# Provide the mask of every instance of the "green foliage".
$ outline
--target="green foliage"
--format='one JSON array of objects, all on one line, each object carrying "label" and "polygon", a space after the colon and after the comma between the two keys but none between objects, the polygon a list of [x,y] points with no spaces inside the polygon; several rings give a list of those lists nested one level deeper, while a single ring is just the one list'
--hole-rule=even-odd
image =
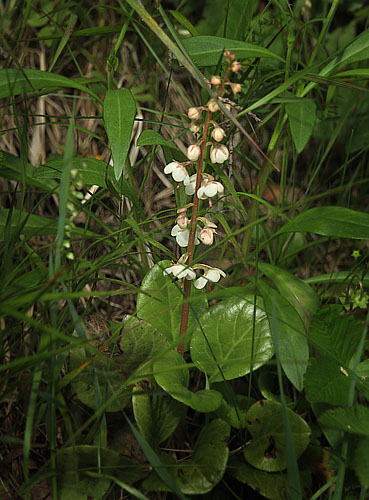
[{"label": "green foliage", "polygon": [[[51,498],[67,500],[134,498],[247,498],[364,498],[369,486],[369,346],[367,336],[369,214],[368,210],[369,38],[366,2],[258,2],[254,0],[217,0],[173,2],[140,2],[136,0],[91,5],[43,0],[36,2],[5,2],[1,17],[0,124],[0,359],[3,456],[0,498]],[[164,162],[180,161],[190,177],[198,166],[185,155],[190,142],[204,148],[201,182],[219,181],[226,187],[213,198],[198,200],[198,229],[217,223],[213,246],[178,248],[170,233],[180,208],[195,214],[193,195],[163,174]],[[163,273],[177,259],[204,279],[207,286],[187,292],[189,281]],[[220,166],[210,160],[211,128],[216,124],[226,131],[221,146],[230,148],[230,157]],[[204,134],[209,98],[221,97]],[[234,72],[222,55],[230,50],[243,69]],[[223,78],[228,66],[226,85],[208,84],[214,74]],[[199,107],[200,117],[192,121],[186,114],[189,107]],[[190,122],[200,129],[190,136]],[[188,327],[183,330],[188,305]]]},{"label": "green foliage", "polygon": [[104,121],[106,131],[110,144],[113,161],[115,177],[117,181],[121,176],[124,168],[127,155],[129,148],[130,140],[136,112],[136,103],[134,97],[129,89],[122,88],[117,90],[107,90],[104,101]]},{"label": "green foliage", "polygon": [[273,354],[271,335],[267,318],[261,306],[261,300],[257,301],[254,308],[254,301],[252,296],[247,296],[243,299],[229,299],[217,304],[201,317],[200,325],[194,330],[191,345],[191,357],[196,366],[207,374],[211,382],[218,382],[224,380],[229,380],[240,377],[258,368],[270,360]]},{"label": "green foliage", "polygon": [[[268,400],[261,400],[253,405],[250,409],[247,415],[247,425],[252,438],[250,442],[246,445],[244,452],[244,457],[251,465],[257,469],[270,472],[274,472],[283,470],[287,467],[285,450],[286,442],[286,431],[283,426],[282,409],[282,404]],[[288,409],[288,416],[295,452],[298,459],[308,446],[311,432],[309,427],[305,421],[295,413]]]}]

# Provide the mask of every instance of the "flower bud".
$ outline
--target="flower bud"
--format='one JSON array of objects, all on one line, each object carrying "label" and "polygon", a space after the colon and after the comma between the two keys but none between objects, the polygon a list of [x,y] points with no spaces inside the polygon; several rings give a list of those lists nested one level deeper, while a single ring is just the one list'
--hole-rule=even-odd
[{"label": "flower bud", "polygon": [[217,99],[212,99],[208,101],[207,106],[210,112],[215,112],[219,110],[219,106],[216,100]]},{"label": "flower bud", "polygon": [[220,164],[227,160],[229,157],[229,153],[228,148],[224,145],[215,145],[211,147],[210,154],[210,158],[213,164],[214,163],[220,163]]},{"label": "flower bud", "polygon": [[221,79],[219,76],[213,75],[211,79],[211,84],[213,85],[217,85],[215,86],[221,85],[222,80]]},{"label": "flower bud", "polygon": [[200,118],[200,113],[199,109],[195,107],[191,107],[190,109],[189,107],[187,114],[189,119],[192,120],[199,120]]},{"label": "flower bud", "polygon": [[201,151],[199,146],[195,144],[191,145],[187,148],[187,156],[190,161],[197,161],[200,155],[200,153]]},{"label": "flower bud", "polygon": [[235,58],[235,54],[232,53],[228,50],[226,50],[223,55],[224,55],[224,57],[228,58],[233,59]]},{"label": "flower bud", "polygon": [[218,142],[222,141],[226,134],[224,130],[220,127],[215,127],[212,131],[211,136],[214,140]]},{"label": "flower bud", "polygon": [[235,73],[241,70],[242,68],[241,63],[238,61],[233,61],[231,67],[232,72],[236,72]]},{"label": "flower bud", "polygon": [[185,212],[177,217],[176,221],[180,229],[186,229],[189,223],[189,219],[186,217]]},{"label": "flower bud", "polygon": [[200,128],[199,124],[195,122],[191,122],[190,127],[189,125],[189,130],[194,134],[198,133],[200,129]]},{"label": "flower bud", "polygon": [[200,232],[199,237],[200,241],[205,245],[212,245],[214,240],[214,230],[208,227],[206,228],[205,228]]},{"label": "flower bud", "polygon": [[241,92],[242,88],[240,84],[233,84],[232,82],[231,87],[232,91],[235,96],[237,93]]}]

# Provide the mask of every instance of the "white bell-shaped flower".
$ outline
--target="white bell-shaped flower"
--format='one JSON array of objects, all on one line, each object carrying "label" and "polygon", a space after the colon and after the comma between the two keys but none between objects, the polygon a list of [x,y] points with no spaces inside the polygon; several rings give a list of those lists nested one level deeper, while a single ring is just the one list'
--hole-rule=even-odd
[{"label": "white bell-shaped flower", "polygon": [[217,268],[207,267],[204,272],[204,275],[200,277],[196,280],[194,284],[195,288],[200,289],[204,288],[209,281],[215,283],[219,281],[221,277],[225,277],[226,275],[221,269]]},{"label": "white bell-shaped flower", "polygon": [[212,131],[211,136],[214,140],[218,142],[222,141],[226,134],[224,130],[220,127],[215,127]]},{"label": "white bell-shaped flower", "polygon": [[197,174],[193,174],[193,175],[189,177],[184,180],[185,189],[185,193],[188,195],[193,195],[195,192],[196,182]]},{"label": "white bell-shaped flower", "polygon": [[188,176],[188,173],[185,167],[180,163],[176,161],[172,161],[171,163],[167,164],[165,168],[164,169],[164,173],[167,174],[171,174],[173,178],[176,182],[181,182],[185,180]]},{"label": "white bell-shaped flower", "polygon": [[215,230],[209,227],[204,227],[199,234],[199,238],[201,242],[205,245],[212,245],[214,240],[214,236]]},{"label": "white bell-shaped flower", "polygon": [[[172,228],[171,233],[171,235],[175,237],[176,239],[177,244],[182,247],[187,247],[189,239],[190,231],[187,227],[183,229],[182,230],[178,224],[177,224]],[[196,231],[195,241],[195,245],[198,245],[200,242],[198,238],[198,231]]]},{"label": "white bell-shaped flower", "polygon": [[197,194],[198,198],[203,199],[210,198],[216,195],[217,194],[222,194],[224,191],[224,187],[221,183],[217,181],[204,179],[204,180],[200,188],[198,189]]},{"label": "white bell-shaped flower", "polygon": [[181,279],[185,278],[188,280],[193,280],[196,278],[196,274],[194,270],[190,267],[180,263],[172,265],[163,271],[164,276],[166,275],[173,274],[173,276],[179,279]]},{"label": "white bell-shaped flower", "polygon": [[210,154],[210,158],[213,163],[217,163],[221,164],[229,158],[229,153],[228,149],[225,145],[221,144],[223,145],[214,145],[211,147]]},{"label": "white bell-shaped flower", "polygon": [[201,150],[199,146],[195,144],[191,144],[187,149],[186,154],[189,160],[192,161],[197,161],[199,158]]}]

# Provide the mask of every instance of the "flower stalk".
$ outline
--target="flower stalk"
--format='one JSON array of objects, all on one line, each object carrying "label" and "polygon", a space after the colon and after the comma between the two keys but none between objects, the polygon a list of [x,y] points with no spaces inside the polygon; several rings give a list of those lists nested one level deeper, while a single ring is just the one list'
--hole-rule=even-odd
[{"label": "flower stalk", "polygon": [[[180,260],[164,271],[165,275],[171,274],[176,278],[182,280],[183,290],[183,299],[180,330],[180,338],[184,336],[188,328],[189,314],[189,303],[192,286],[191,282],[195,279],[195,288],[200,289],[211,283],[216,283],[226,274],[220,269],[202,264],[193,265],[195,245],[202,243],[206,245],[212,245],[217,226],[205,217],[199,217],[199,201],[208,198],[210,207],[212,206],[211,197],[223,193],[225,187],[210,174],[204,173],[205,157],[207,148],[210,144],[210,161],[214,164],[222,164],[230,158],[228,148],[220,142],[226,137],[225,131],[212,119],[212,115],[220,110],[217,99],[226,92],[228,88],[235,94],[241,91],[241,86],[228,81],[229,72],[238,72],[241,68],[240,62],[234,60],[236,56],[227,50],[224,54],[228,62],[228,66],[223,77],[213,76],[210,83],[216,87],[216,97],[210,100],[205,107],[193,107],[189,108],[187,115],[191,121],[190,130],[195,133],[202,131],[201,138],[194,144],[188,146],[187,151],[188,162],[180,163],[174,160],[165,167],[164,172],[171,175],[175,181],[184,183],[186,195],[193,195],[193,201],[182,209],[178,210],[179,215],[176,221],[176,225],[172,228],[171,235],[176,237],[177,242],[182,248],[187,246],[187,250]],[[187,165],[196,164],[196,174],[189,176]],[[178,347],[178,352],[183,355],[185,347],[183,342]],[[191,219],[186,218],[186,210],[191,206]],[[196,279],[196,270],[203,270],[203,275]],[[201,125],[202,111],[206,111],[206,117]],[[203,229],[199,231],[199,224],[203,224]]]}]

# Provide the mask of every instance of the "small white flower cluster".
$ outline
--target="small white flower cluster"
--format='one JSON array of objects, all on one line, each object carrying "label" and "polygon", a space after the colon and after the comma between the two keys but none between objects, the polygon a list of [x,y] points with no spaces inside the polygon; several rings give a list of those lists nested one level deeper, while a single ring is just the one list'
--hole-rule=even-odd
[{"label": "small white flower cluster", "polygon": [[[203,137],[187,148],[186,153],[188,161],[182,163],[174,160],[165,166],[164,173],[171,174],[174,180],[179,183],[183,182],[185,189],[185,194],[189,196],[195,196],[195,202],[187,205],[178,211],[178,216],[175,224],[171,231],[171,235],[175,237],[178,245],[183,248],[189,247],[189,242],[191,234],[191,248],[181,256],[177,263],[173,262],[171,266],[164,270],[164,276],[171,275],[178,279],[194,280],[194,287],[201,290],[209,283],[217,283],[226,274],[220,269],[202,264],[196,264],[191,267],[193,252],[193,245],[212,245],[217,226],[205,217],[199,217],[197,212],[198,208],[198,200],[209,199],[209,205],[212,206],[211,197],[224,194],[224,186],[211,175],[202,171],[206,146],[210,144],[210,160],[212,164],[222,164],[229,159],[229,151],[227,146],[221,143],[226,136],[225,130],[209,117],[220,110],[218,98],[211,98],[204,107],[189,107],[187,115],[191,121],[189,129],[196,135],[203,129]],[[225,85],[230,85],[234,95],[241,91],[241,86],[227,81],[227,77],[222,78],[217,76],[213,76],[210,83],[216,87],[218,97],[222,94]],[[239,72],[241,68],[240,62],[234,60],[235,55],[226,50],[224,54],[228,61],[229,70],[235,73]],[[197,174],[189,175],[187,167],[199,163]],[[195,206],[191,221],[186,215],[186,210],[191,206]],[[202,110],[207,112],[206,122],[201,123]],[[210,143],[206,142],[208,133],[212,126]],[[197,277],[196,270],[204,271],[201,276]],[[229,110],[231,105],[226,104]]]},{"label": "small white flower cluster", "polygon": [[[164,270],[162,274],[167,275],[172,274],[175,278],[180,279],[195,280],[194,284],[195,288],[200,289],[204,288],[209,282],[216,283],[220,280],[221,277],[225,277],[226,275],[221,269],[208,266],[201,264],[196,265],[193,267],[185,266],[185,259],[182,263],[179,260],[177,264],[173,263],[173,265]],[[204,271],[203,275],[196,279],[196,274],[195,269],[201,269]]]}]

